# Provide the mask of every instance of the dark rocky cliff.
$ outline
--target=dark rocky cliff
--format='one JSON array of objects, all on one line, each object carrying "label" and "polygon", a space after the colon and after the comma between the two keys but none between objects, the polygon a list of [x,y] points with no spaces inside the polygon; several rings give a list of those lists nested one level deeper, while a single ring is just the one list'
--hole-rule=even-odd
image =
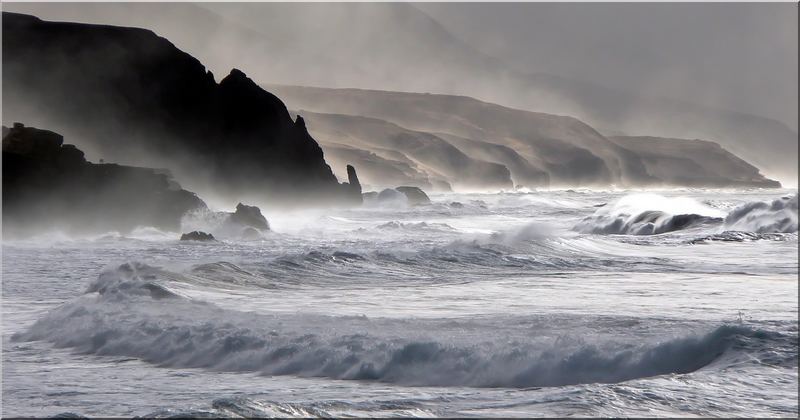
[{"label": "dark rocky cliff", "polygon": [[153,226],[168,230],[178,230],[181,218],[187,211],[206,208],[206,204],[193,193],[180,188],[165,172],[152,169],[108,164],[94,164],[86,161],[82,151],[70,144],[63,144],[63,136],[53,132],[16,124],[11,128],[3,127],[2,156],[2,214],[4,235],[15,236],[57,229],[64,231],[101,233],[113,230],[125,232],[139,226]]},{"label": "dark rocky cliff", "polygon": [[253,198],[272,203],[294,205],[359,202],[361,196],[338,182],[324,159],[322,150],[308,133],[301,117],[293,121],[280,99],[259,87],[242,72],[235,69],[218,83],[200,62],[149,30],[98,25],[50,22],[26,15],[3,13],[3,104],[5,121],[22,120],[42,124],[79,141],[79,146],[108,160],[169,167],[187,185],[238,200]]}]

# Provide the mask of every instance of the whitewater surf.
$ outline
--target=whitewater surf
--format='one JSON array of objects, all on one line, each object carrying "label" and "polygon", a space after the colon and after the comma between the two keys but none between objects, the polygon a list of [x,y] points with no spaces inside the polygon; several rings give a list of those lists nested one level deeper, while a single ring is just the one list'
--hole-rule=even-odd
[{"label": "whitewater surf", "polygon": [[178,233],[143,227],[130,232],[78,237],[53,232],[31,239],[3,243],[3,382],[15,386],[4,388],[3,416],[116,413],[127,416],[427,416],[796,416],[798,387],[797,190],[715,190],[693,189],[652,192],[583,190],[433,195],[430,206],[372,205],[346,210],[265,214],[273,230],[247,241],[230,234],[216,216],[192,215],[184,220],[185,228],[214,231],[217,242],[180,242]]}]

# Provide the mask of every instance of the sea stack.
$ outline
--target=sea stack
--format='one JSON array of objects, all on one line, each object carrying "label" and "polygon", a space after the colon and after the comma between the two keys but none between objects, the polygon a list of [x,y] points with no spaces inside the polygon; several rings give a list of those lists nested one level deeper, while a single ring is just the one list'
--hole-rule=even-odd
[{"label": "sea stack", "polygon": [[362,188],[355,169],[352,165],[347,165],[346,170],[347,170],[348,182],[351,188],[357,191],[358,195],[362,193]]}]

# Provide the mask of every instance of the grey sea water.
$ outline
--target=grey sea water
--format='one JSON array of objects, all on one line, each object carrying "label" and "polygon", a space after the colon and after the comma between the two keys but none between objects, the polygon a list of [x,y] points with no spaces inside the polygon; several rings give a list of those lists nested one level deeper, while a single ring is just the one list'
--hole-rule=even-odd
[{"label": "grey sea water", "polygon": [[[2,273],[2,416],[49,416],[66,413],[95,416],[463,416],[798,416],[798,278],[797,196],[795,190],[696,190],[645,191],[566,191],[434,195],[432,205],[411,207],[397,203],[369,204],[357,209],[266,214],[274,230],[259,240],[240,240],[216,230],[219,243],[179,243],[178,234],[144,227],[131,233],[73,237],[53,232],[26,241],[3,242]],[[215,231],[218,220],[187,218],[185,227]]]}]

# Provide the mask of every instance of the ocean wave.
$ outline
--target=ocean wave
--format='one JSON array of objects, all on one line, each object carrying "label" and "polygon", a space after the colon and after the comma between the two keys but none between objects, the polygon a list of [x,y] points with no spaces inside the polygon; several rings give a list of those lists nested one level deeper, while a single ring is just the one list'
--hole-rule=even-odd
[{"label": "ocean wave", "polygon": [[428,418],[437,417],[436,411],[425,408],[419,403],[413,400],[357,401],[326,400],[303,402],[281,402],[236,396],[218,398],[213,400],[209,409],[180,410],[170,409],[163,409],[147,414],[142,418],[327,418],[350,417],[417,417]]},{"label": "ocean wave", "polygon": [[789,233],[798,231],[798,194],[777,198],[771,202],[751,202],[737,207],[728,214],[724,221],[726,229],[730,230],[760,233]]},{"label": "ocean wave", "polygon": [[573,228],[580,233],[603,234],[650,235],[659,234],[681,230],[699,226],[716,225],[721,223],[725,214],[721,211],[700,203],[690,198],[682,197],[671,198],[653,194],[634,194],[623,197],[613,204],[601,207],[591,216],[585,218]]},{"label": "ocean wave", "polygon": [[198,231],[210,233],[217,239],[242,241],[262,240],[267,235],[272,234],[272,231],[259,229],[242,225],[231,220],[232,213],[214,211],[205,209],[188,212],[181,219],[181,232],[187,232]]},{"label": "ocean wave", "polygon": [[445,223],[425,222],[407,222],[405,223],[397,221],[390,221],[377,226],[376,228],[380,230],[407,230],[438,231],[455,231],[455,229]]},{"label": "ocean wave", "polygon": [[764,240],[777,241],[797,241],[798,238],[796,233],[760,233],[736,231],[725,231],[720,233],[714,234],[691,240],[689,243],[694,244],[699,244],[713,242],[748,242]]},{"label": "ocean wave", "polygon": [[511,387],[557,386],[586,383],[613,383],[665,374],[686,374],[706,367],[725,356],[733,359],[738,351],[757,352],[763,349],[774,358],[782,346],[793,350],[770,363],[796,363],[796,338],[743,325],[723,325],[702,333],[688,333],[682,337],[666,336],[653,342],[633,336],[605,338],[559,336],[552,340],[540,337],[531,329],[526,335],[510,340],[493,340],[494,327],[488,326],[459,340],[452,338],[459,333],[441,326],[410,325],[421,321],[403,320],[402,328],[388,329],[372,320],[361,317],[317,317],[310,319],[225,310],[210,303],[184,298],[158,282],[157,273],[148,268],[128,264],[103,274],[89,287],[86,294],[51,311],[25,331],[12,336],[13,341],[44,341],[85,354],[132,357],[160,366],[174,368],[201,368],[210,370],[387,382],[402,385],[427,386]]}]

